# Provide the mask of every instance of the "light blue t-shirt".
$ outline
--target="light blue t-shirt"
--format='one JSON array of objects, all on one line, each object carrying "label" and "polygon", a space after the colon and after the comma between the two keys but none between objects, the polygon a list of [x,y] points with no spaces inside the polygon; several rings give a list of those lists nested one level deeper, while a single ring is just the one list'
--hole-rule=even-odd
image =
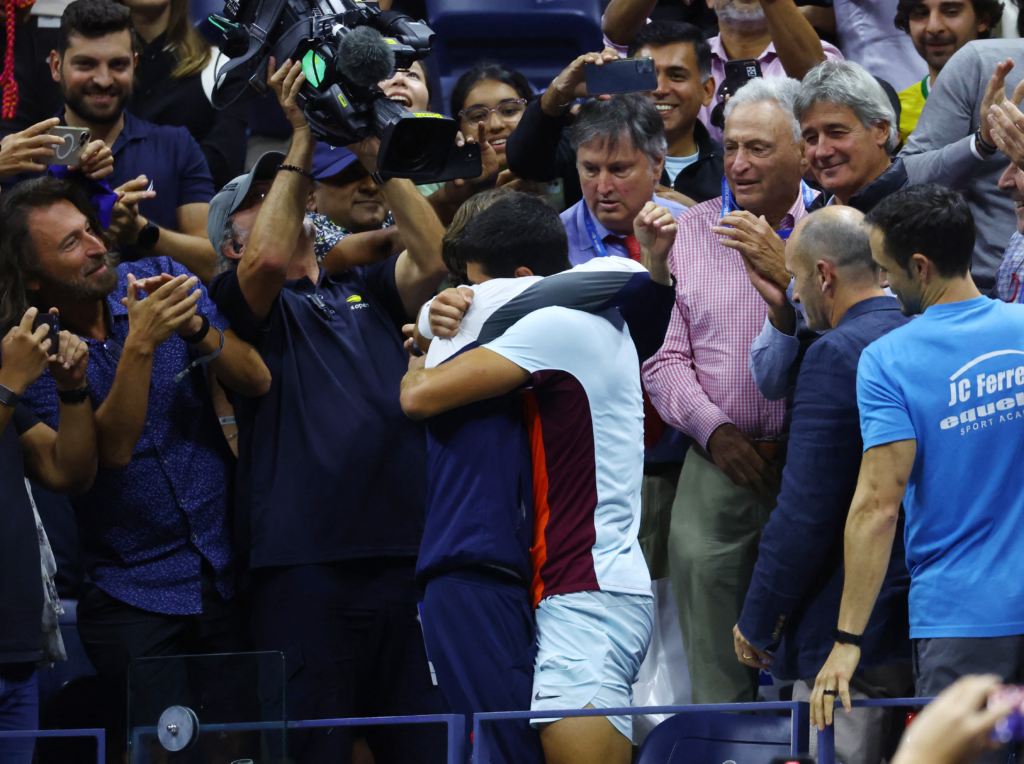
[{"label": "light blue t-shirt", "polygon": [[695,163],[699,156],[699,152],[686,157],[665,157],[665,169],[669,177],[670,185],[674,185],[677,176],[687,167]]},{"label": "light blue t-shirt", "polygon": [[869,344],[859,360],[857,387],[864,450],[900,440],[917,439],[916,457],[904,499],[907,565],[911,575],[910,604],[910,638],[994,637],[1024,634],[1024,307],[982,297],[971,300],[930,306],[921,317]]}]

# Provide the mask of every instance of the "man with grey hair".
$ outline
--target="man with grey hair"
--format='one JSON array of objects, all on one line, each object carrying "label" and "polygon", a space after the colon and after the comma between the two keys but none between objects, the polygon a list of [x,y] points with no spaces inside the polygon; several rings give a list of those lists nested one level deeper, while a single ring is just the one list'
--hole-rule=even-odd
[{"label": "man with grey hair", "polygon": [[794,114],[800,123],[806,157],[817,181],[824,189],[814,209],[833,204],[846,204],[866,213],[881,199],[907,184],[907,174],[901,159],[891,160],[891,154],[899,144],[899,131],[895,113],[886,93],[876,79],[860,65],[849,61],[826,61],[808,72],[804,78],[794,103]]},{"label": "man with grey hair", "polygon": [[[829,332],[807,349],[798,376],[778,504],[762,536],[753,577],[732,639],[737,660],[743,665],[770,669],[777,679],[794,681],[793,700],[808,700],[817,675],[832,649],[843,584],[843,535],[860,468],[862,446],[856,392],[857,367],[862,349],[879,337],[907,322],[896,299],[885,295],[879,287],[863,213],[847,206],[832,206],[812,213],[798,223],[785,246],[785,266],[793,278],[793,299],[802,304],[810,329]],[[863,637],[862,672],[852,682],[858,698],[897,697],[912,691],[907,600],[909,577],[901,548],[892,555],[879,600]],[[884,750],[895,709],[860,709],[836,717],[836,756],[846,764],[877,764],[893,751]],[[753,282],[767,305],[782,304],[788,300],[785,288],[763,277]]]},{"label": "man with grey hair", "polygon": [[[794,114],[800,123],[805,156],[816,179],[824,190],[811,207],[811,211],[835,204],[848,205],[866,214],[881,200],[908,184],[907,172],[900,157],[894,160],[889,156],[899,142],[898,129],[892,105],[878,81],[860,65],[849,61],[826,61],[809,72],[805,77],[794,100]],[[788,300],[770,306],[768,319],[750,350],[751,371],[761,393],[772,400],[784,398],[795,380],[795,364],[801,349],[815,339],[816,333],[806,331],[793,304]],[[756,238],[742,251],[749,264],[752,278],[771,280],[785,290],[791,278],[785,269],[783,250],[764,237]]]},{"label": "man with grey hair", "polygon": [[757,390],[746,365],[750,345],[766,318],[767,307],[747,278],[743,257],[737,252],[754,228],[763,227],[779,242],[804,215],[815,194],[800,180],[806,169],[791,105],[799,84],[786,78],[753,79],[728,102],[725,118],[725,178],[722,196],[693,207],[677,218],[678,233],[669,260],[676,282],[676,303],[663,347],[643,366],[643,382],[664,422],[690,436],[694,441],[685,460],[673,506],[669,539],[669,566],[689,667],[694,703],[754,701],[758,687],[758,671],[735,661],[730,640],[757,556],[757,544],[775,502],[778,479],[773,455],[782,423],[784,405],[766,400]]}]

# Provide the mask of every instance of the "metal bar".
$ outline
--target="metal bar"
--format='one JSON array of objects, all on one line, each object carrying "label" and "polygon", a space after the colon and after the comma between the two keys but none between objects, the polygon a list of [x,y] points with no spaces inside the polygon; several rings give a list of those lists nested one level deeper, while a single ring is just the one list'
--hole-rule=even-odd
[{"label": "metal bar", "polygon": [[[311,720],[267,722],[217,723],[200,723],[199,732],[233,732],[334,727],[369,726],[442,723],[448,726],[448,764],[464,764],[465,717],[454,714],[356,718],[343,718]],[[157,730],[155,726],[133,727],[132,732],[133,745],[138,746],[141,736],[146,734],[155,735]]]},{"label": "metal bar", "polygon": [[97,745],[97,764],[105,764],[105,729],[61,729],[59,730],[0,730],[0,738],[24,738],[28,737],[37,738],[91,737],[96,739]]},{"label": "metal bar", "polygon": [[[851,700],[851,707],[918,707],[926,705],[931,702],[934,698],[880,698],[876,699],[863,699]],[[835,750],[834,725],[829,725],[823,730],[817,731],[818,749],[818,764],[835,764]]]},{"label": "metal bar", "polygon": [[480,713],[474,714],[474,718],[487,722],[518,719],[557,717],[616,716],[654,714],[685,713],[699,711],[735,712],[769,711],[782,710],[793,712],[797,710],[800,701],[775,701],[769,702],[675,706],[634,707],[599,709],[575,709]]},{"label": "metal bar", "polygon": [[809,751],[810,729],[809,702],[798,702],[798,706],[793,712],[791,717],[792,727],[792,734],[791,755],[798,756]]},{"label": "metal bar", "polygon": [[791,751],[795,756],[808,752],[809,738],[809,703],[799,701],[776,701],[771,702],[670,706],[636,707],[601,709],[579,709],[477,713],[473,715],[474,733],[473,740],[474,764],[490,764],[490,743],[486,725],[496,722],[523,719],[560,717],[621,716],[633,716],[645,714],[673,714],[707,712],[735,712],[790,711],[793,719],[793,732],[791,740]]}]

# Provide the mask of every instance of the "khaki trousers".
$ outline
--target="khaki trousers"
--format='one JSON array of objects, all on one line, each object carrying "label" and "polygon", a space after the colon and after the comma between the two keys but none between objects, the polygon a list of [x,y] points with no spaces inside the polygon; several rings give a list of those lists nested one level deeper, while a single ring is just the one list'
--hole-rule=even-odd
[{"label": "khaki trousers", "polygon": [[775,498],[764,497],[735,485],[713,462],[705,450],[692,444],[683,466],[673,506],[669,539],[669,565],[692,687],[692,702],[696,704],[749,702],[757,698],[759,672],[738,662],[733,647],[733,626],[737,623],[752,576],[762,532],[775,505]]}]

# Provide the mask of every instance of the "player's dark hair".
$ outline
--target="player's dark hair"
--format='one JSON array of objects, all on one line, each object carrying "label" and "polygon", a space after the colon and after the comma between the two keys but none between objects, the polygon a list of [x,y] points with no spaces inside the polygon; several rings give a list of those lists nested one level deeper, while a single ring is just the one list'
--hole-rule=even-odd
[{"label": "player's dark hair", "polygon": [[628,56],[632,58],[644,47],[658,48],[677,43],[687,43],[693,46],[702,83],[712,76],[712,54],[710,46],[703,32],[694,25],[679,21],[658,20],[645,25],[632,40],[628,48]]},{"label": "player's dark hair", "polygon": [[475,263],[490,278],[512,278],[519,267],[528,267],[534,275],[547,276],[569,269],[567,235],[557,212],[541,199],[524,193],[516,193],[499,199],[468,222],[458,242],[458,253],[463,263]]},{"label": "player's dark hair", "polygon": [[866,215],[866,223],[882,231],[884,252],[906,271],[913,254],[921,254],[934,263],[940,275],[947,278],[966,275],[969,271],[976,237],[974,218],[968,205],[960,193],[936,184],[925,184],[905,188],[882,200]]}]

